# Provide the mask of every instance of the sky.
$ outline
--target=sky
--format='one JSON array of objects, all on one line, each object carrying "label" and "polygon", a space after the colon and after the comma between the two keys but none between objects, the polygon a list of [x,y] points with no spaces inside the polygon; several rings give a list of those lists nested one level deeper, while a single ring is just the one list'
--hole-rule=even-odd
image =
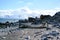
[{"label": "sky", "polygon": [[0,0],[0,18],[16,18],[20,19],[18,18],[22,19],[27,18],[31,16],[32,17],[37,17],[35,16],[39,17],[41,14],[45,15],[49,15],[53,16],[56,12],[60,11],[60,0]]}]

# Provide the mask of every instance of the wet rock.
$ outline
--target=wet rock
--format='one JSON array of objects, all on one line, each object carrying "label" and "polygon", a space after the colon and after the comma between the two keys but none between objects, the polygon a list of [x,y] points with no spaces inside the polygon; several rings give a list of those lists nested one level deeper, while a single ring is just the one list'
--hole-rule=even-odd
[{"label": "wet rock", "polygon": [[59,35],[59,33],[55,31],[52,31],[50,34],[50,35],[55,36]]}]

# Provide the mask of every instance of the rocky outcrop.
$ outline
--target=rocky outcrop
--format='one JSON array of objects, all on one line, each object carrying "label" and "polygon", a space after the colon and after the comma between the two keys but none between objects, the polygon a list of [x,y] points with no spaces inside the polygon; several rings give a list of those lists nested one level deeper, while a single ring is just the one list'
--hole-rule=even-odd
[{"label": "rocky outcrop", "polygon": [[57,12],[53,17],[53,18],[55,21],[60,23],[60,12]]},{"label": "rocky outcrop", "polygon": [[57,12],[54,16],[46,15],[41,15],[40,18],[42,21],[46,21],[53,24],[57,23],[55,24],[60,23],[60,12]]},{"label": "rocky outcrop", "polygon": [[41,15],[40,18],[42,22],[46,21],[45,22],[47,21],[48,22],[52,21],[52,16],[48,15]]}]

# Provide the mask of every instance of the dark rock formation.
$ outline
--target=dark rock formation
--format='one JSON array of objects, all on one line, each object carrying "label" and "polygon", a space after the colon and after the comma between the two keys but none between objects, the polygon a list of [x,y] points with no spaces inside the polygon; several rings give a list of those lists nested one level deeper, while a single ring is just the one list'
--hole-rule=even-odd
[{"label": "dark rock formation", "polygon": [[30,22],[34,22],[35,20],[35,18],[31,17],[29,17],[28,20]]},{"label": "dark rock formation", "polygon": [[60,12],[57,12],[53,17],[53,18],[56,22],[60,22]]},{"label": "dark rock formation", "polygon": [[53,18],[49,15],[41,15],[40,18],[42,22],[45,21],[50,22],[52,19]]}]

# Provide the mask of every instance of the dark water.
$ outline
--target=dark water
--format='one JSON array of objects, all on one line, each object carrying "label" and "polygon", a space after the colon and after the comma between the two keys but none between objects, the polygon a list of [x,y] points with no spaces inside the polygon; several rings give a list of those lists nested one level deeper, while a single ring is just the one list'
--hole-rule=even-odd
[{"label": "dark water", "polygon": [[19,20],[17,19],[6,19],[0,18],[0,22],[3,23],[5,23],[7,21],[11,22],[15,22]]}]

